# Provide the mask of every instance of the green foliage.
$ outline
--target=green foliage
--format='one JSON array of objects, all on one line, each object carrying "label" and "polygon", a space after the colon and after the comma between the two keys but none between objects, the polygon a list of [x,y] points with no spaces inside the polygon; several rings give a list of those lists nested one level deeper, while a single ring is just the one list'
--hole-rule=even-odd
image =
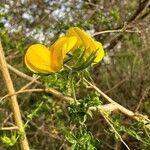
[{"label": "green foliage", "polygon": [[91,133],[87,133],[87,130],[84,134],[83,128],[82,131],[78,133],[78,131],[76,134],[70,133],[66,133],[65,136],[68,142],[72,144],[71,149],[74,150],[81,150],[79,149],[86,150],[94,150],[96,149],[94,145],[95,145],[95,141],[93,139],[93,135],[92,137]]},{"label": "green foliage", "polygon": [[121,116],[117,116],[111,117],[109,115],[109,120],[110,118],[111,122],[115,128],[121,135],[126,134],[127,134],[135,139],[136,139],[144,144],[145,149],[146,148],[150,147],[150,132],[147,128],[146,130],[143,120],[141,118],[141,121],[136,121],[132,122],[129,124],[122,124],[122,121]]},{"label": "green foliage", "polygon": [[90,110],[89,111],[89,107],[94,106],[99,106],[101,103],[98,97],[96,96],[99,96],[95,94],[97,93],[93,93],[93,92],[89,94],[88,93],[87,98],[86,96],[83,100],[79,100],[73,104],[68,107],[68,110],[71,121],[77,125],[84,125],[86,120],[88,119],[86,118],[92,117],[92,114]]},{"label": "green foliage", "polygon": [[36,104],[35,108],[36,107],[37,108],[32,109],[31,111],[27,116],[27,120],[25,124],[24,125],[25,129],[28,125],[30,121],[31,122],[33,119],[34,118],[39,116],[39,112],[41,108],[42,110],[43,101],[41,102]]},{"label": "green foliage", "polygon": [[96,138],[95,140],[91,133],[87,130],[86,123],[87,120],[92,117],[92,113],[89,109],[89,107],[94,106],[99,106],[100,104],[100,103],[99,99],[95,98],[97,97],[96,93],[92,93],[94,92],[91,93],[90,92],[84,100],[78,100],[77,104],[76,102],[68,107],[68,112],[70,119],[70,123],[76,126],[76,129],[73,131],[67,132],[65,135],[66,140],[70,143],[72,144],[72,149],[75,150],[83,149],[84,150],[89,149],[93,150],[96,149],[95,144],[96,140],[98,142]]},{"label": "green foliage", "polygon": [[[43,76],[41,80],[42,80],[45,85],[49,87],[54,87],[62,90],[63,93],[74,97],[74,103],[70,104],[67,108],[67,112],[68,120],[70,126],[75,126],[75,130],[70,129],[70,132],[67,127],[67,126],[64,125],[64,120],[65,116],[61,115],[62,114],[62,110],[60,108],[60,113],[55,111],[54,113],[57,120],[57,127],[55,130],[60,132],[64,132],[65,133],[65,137],[68,142],[72,144],[72,149],[85,149],[89,148],[91,149],[95,149],[94,141],[95,141],[94,137],[92,135],[87,129],[86,124],[86,120],[87,120],[92,117],[92,113],[89,109],[89,107],[93,106],[97,107],[97,106],[101,105],[101,101],[99,100],[99,96],[100,96],[97,92],[91,91],[89,91],[87,95],[85,95],[83,99],[80,99],[76,100],[77,97],[80,97],[79,91],[87,85],[83,82],[82,78],[87,77],[85,78],[90,78],[89,73],[87,70],[80,71],[80,73],[75,70],[69,70],[69,73],[67,70],[56,74],[54,74],[47,76]],[[52,109],[55,106],[51,106]],[[64,110],[63,113],[65,114]]]},{"label": "green foliage", "polygon": [[4,133],[4,135],[0,137],[2,142],[7,146],[12,146],[16,143],[17,139],[16,132],[14,132],[10,137]]}]

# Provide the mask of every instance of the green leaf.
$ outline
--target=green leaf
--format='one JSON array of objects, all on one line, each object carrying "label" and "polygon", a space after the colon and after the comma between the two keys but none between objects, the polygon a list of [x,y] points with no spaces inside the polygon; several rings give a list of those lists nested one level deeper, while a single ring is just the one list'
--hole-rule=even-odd
[{"label": "green leaf", "polygon": [[71,150],[77,150],[77,143],[75,143],[71,146]]},{"label": "green leaf", "polygon": [[16,143],[17,137],[16,139],[16,134],[15,134],[10,137],[10,138],[5,135],[1,137],[1,141],[8,146],[12,146]]},{"label": "green leaf", "polygon": [[91,140],[91,138],[89,134],[86,134],[79,139],[79,143],[84,145],[85,144],[89,141]]},{"label": "green leaf", "polygon": [[91,144],[90,143],[87,147],[87,150],[94,150],[96,148]]},{"label": "green leaf", "polygon": [[68,131],[65,135],[66,140],[70,143],[73,144],[77,143],[77,140],[73,133],[70,133]]}]

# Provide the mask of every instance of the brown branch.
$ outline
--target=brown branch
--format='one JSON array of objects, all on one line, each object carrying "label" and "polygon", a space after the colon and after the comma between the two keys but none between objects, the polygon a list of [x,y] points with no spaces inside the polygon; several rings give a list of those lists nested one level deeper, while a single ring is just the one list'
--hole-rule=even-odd
[{"label": "brown branch", "polygon": [[101,34],[110,33],[141,33],[141,31],[137,29],[135,30],[128,30],[123,28],[121,29],[113,30],[109,30],[97,32],[96,32],[91,36],[96,36]]},{"label": "brown branch", "polygon": [[1,127],[0,130],[16,130],[20,129],[16,126],[12,127]]},{"label": "brown branch", "polygon": [[31,92],[44,92],[46,90],[42,89],[28,89],[26,90],[20,90],[16,92],[9,94],[8,94],[4,96],[0,99],[0,102],[9,97],[12,96],[22,93]]},{"label": "brown branch", "polygon": [[[22,120],[19,106],[18,104],[16,95],[14,95],[10,97],[10,102],[12,111],[14,115],[14,118],[16,126],[18,126],[20,132],[24,134],[23,135],[24,138],[20,138],[20,142],[21,150],[29,150],[29,146],[28,143],[24,129]],[[0,41],[0,67],[5,83],[6,86],[9,94],[11,94],[15,92],[11,78],[8,70],[7,65],[4,54],[3,49]]]}]

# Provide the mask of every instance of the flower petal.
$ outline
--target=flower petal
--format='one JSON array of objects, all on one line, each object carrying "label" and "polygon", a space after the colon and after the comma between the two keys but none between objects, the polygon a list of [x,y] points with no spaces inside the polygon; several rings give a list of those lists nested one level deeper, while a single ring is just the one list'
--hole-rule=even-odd
[{"label": "flower petal", "polygon": [[86,49],[95,49],[94,39],[88,34],[84,31],[80,29],[77,27],[73,27],[69,29],[66,34],[68,36],[76,36],[78,39],[78,43],[77,44],[78,48],[83,45],[83,47],[84,45]]},{"label": "flower petal", "polygon": [[51,68],[53,68],[53,70],[57,71],[61,69],[62,69],[63,65],[63,61],[66,54],[67,53],[72,50],[72,49],[75,45],[77,41],[77,38],[72,36],[70,37],[63,36],[59,38],[50,48],[51,53],[52,53],[51,57],[52,61]]},{"label": "flower petal", "polygon": [[96,55],[96,59],[95,57],[94,63],[97,63],[101,61],[104,56],[104,50],[101,43],[97,41],[95,41],[96,51],[97,49]]},{"label": "flower petal", "polygon": [[48,48],[47,49],[44,45],[40,44],[35,44],[31,46],[27,49],[27,51],[25,55],[25,63],[28,68],[32,71],[36,73],[47,73],[54,72],[54,71],[51,67],[51,53]]}]

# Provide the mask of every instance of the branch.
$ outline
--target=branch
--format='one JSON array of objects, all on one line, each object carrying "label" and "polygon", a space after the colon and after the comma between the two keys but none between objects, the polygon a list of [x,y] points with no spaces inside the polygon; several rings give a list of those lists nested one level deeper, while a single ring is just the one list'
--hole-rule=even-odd
[{"label": "branch", "polygon": [[[22,120],[19,106],[18,104],[16,95],[14,95],[10,97],[10,102],[12,111],[14,115],[14,118],[16,126],[18,126],[19,130],[19,131],[23,133],[24,138],[21,138],[20,141],[21,150],[29,150],[29,147],[27,139],[25,133]],[[4,54],[3,49],[0,41],[0,67],[5,83],[6,86],[9,94],[11,94],[15,92],[11,78],[8,70],[7,65]]]},{"label": "branch", "polygon": [[12,127],[1,127],[0,130],[16,130],[20,129],[16,126]]},{"label": "branch", "polygon": [[97,32],[96,32],[91,36],[96,36],[101,34],[110,33],[121,33],[119,32],[123,33],[121,32],[132,33],[141,33],[141,31],[137,29],[135,30],[129,30],[122,28],[123,29],[113,30],[109,30]]}]

